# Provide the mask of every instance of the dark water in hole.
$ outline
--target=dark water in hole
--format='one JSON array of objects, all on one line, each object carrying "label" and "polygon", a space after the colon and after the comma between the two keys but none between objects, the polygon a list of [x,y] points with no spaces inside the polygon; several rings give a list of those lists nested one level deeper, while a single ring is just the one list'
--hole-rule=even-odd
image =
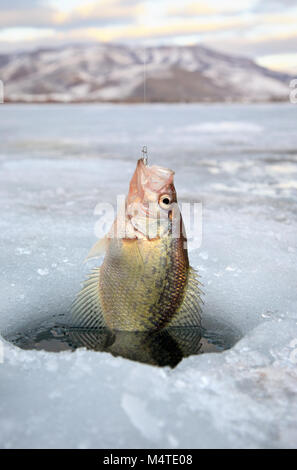
[{"label": "dark water in hole", "polygon": [[26,350],[43,350],[51,352],[59,352],[67,350],[73,350],[84,347],[91,350],[110,353],[114,356],[120,356],[138,362],[159,366],[166,366],[175,367],[183,358],[204,353],[221,352],[232,347],[235,342],[239,339],[239,335],[227,325],[217,324],[210,329],[187,327],[173,327],[157,332],[139,332],[113,331],[105,329],[75,328],[58,323],[51,319],[38,324],[29,325],[16,333],[6,336],[7,340],[19,347]]}]

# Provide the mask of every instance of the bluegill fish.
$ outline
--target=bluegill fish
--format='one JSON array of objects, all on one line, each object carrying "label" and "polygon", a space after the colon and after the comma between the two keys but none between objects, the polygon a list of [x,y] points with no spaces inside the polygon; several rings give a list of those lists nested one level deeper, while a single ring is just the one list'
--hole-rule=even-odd
[{"label": "bluegill fish", "polygon": [[79,327],[109,328],[115,330],[137,331],[158,330],[171,326],[200,326],[201,292],[196,272],[189,265],[185,233],[182,219],[177,203],[177,198],[173,180],[174,174],[172,170],[156,166],[147,166],[145,159],[140,159],[130,183],[129,191],[123,210],[118,214],[110,231],[91,251],[90,257],[105,253],[102,265],[94,269],[85,283],[73,306],[73,318]]}]

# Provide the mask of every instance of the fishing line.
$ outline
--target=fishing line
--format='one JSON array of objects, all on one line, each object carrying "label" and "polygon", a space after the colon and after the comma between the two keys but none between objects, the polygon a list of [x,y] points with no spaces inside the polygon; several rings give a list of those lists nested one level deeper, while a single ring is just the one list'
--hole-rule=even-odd
[{"label": "fishing line", "polygon": [[143,101],[145,105],[146,103],[146,49],[144,45],[144,51],[143,68]]},{"label": "fishing line", "polygon": [[[145,106],[146,102],[146,96],[147,92],[146,87],[146,49],[144,45],[143,68],[143,103]],[[144,145],[142,148],[142,157],[145,165],[147,165],[148,161],[148,158],[147,145]]]}]

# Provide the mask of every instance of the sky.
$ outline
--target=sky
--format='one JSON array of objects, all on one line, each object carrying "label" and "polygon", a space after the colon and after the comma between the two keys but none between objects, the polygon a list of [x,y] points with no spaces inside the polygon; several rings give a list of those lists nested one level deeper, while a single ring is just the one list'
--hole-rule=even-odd
[{"label": "sky", "polygon": [[47,46],[84,42],[109,42],[150,45],[166,44],[183,45],[201,44],[229,54],[251,57],[259,64],[273,69],[291,73],[297,73],[297,0],[209,0],[203,1],[179,0],[45,0],[0,0],[0,49],[1,53]]}]

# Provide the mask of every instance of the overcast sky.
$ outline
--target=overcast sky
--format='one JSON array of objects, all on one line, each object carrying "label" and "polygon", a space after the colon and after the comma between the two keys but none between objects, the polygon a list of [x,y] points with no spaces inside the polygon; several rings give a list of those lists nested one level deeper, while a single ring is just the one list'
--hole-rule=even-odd
[{"label": "overcast sky", "polygon": [[203,44],[224,52],[252,57],[259,63],[274,69],[297,73],[297,0],[210,0],[202,1],[180,0],[83,0],[0,0],[0,52],[67,43],[97,41],[150,45],[161,44]]}]

